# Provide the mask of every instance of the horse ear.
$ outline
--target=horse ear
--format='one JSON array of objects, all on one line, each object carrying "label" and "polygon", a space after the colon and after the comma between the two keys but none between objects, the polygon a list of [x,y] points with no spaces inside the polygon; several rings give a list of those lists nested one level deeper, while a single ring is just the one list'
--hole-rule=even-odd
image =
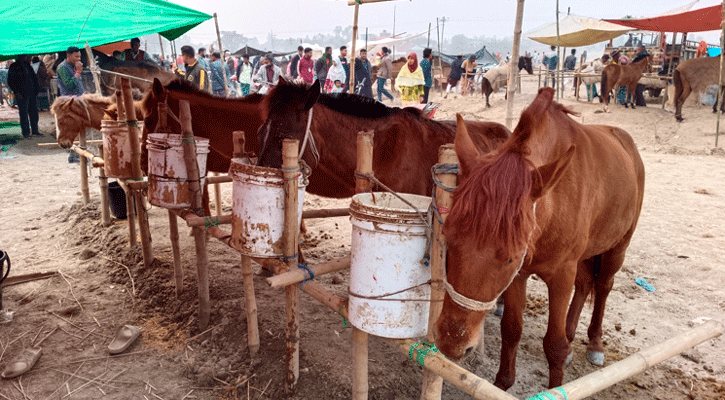
[{"label": "horse ear", "polygon": [[115,107],[110,107],[112,108],[104,109],[103,110],[106,118],[104,119],[109,119],[114,121],[117,120],[117,113]]},{"label": "horse ear", "polygon": [[165,91],[164,87],[161,82],[158,78],[154,78],[154,80],[152,86],[152,92],[155,96],[156,97],[160,97],[160,95]]},{"label": "horse ear", "polygon": [[473,142],[469,134],[464,120],[461,114],[457,114],[457,129],[454,144],[455,150],[459,159],[462,174],[467,173],[474,167],[480,154],[477,148]]},{"label": "horse ear", "polygon": [[316,102],[320,94],[320,84],[319,80],[315,80],[315,81],[307,90],[305,102],[304,106],[304,110],[309,110]]},{"label": "horse ear", "polygon": [[572,145],[562,157],[548,164],[542,166],[532,171],[531,172],[532,183],[531,196],[534,200],[541,198],[544,194],[558,183],[569,165],[575,152],[576,146]]}]

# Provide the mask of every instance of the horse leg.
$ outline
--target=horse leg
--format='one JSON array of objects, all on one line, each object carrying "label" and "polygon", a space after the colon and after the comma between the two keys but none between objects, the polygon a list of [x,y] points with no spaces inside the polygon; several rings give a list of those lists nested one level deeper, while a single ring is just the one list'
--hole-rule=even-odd
[{"label": "horse leg", "polygon": [[504,311],[501,322],[501,342],[500,364],[499,369],[494,382],[495,386],[505,390],[511,387],[515,381],[515,368],[518,345],[522,335],[523,319],[523,310],[526,304],[526,283],[529,276],[524,276],[518,275],[503,294],[505,305]]},{"label": "horse leg", "polygon": [[627,99],[630,103],[632,109],[635,109],[636,102],[635,97],[636,99],[636,89],[637,83],[636,81],[633,85],[629,85],[627,93],[628,91]]},{"label": "horse leg", "polygon": [[545,352],[549,366],[549,388],[560,386],[563,382],[566,361],[570,352],[570,344],[566,334],[566,328],[567,310],[574,284],[576,267],[575,262],[571,262],[572,265],[568,265],[562,266],[564,272],[556,275],[546,282],[548,288],[549,302],[549,317],[547,330],[543,342]]},{"label": "horse leg", "polygon": [[678,122],[680,122],[683,120],[681,110],[685,100],[690,94],[692,90],[691,86],[687,80],[682,78],[679,70],[676,69],[673,76],[673,80],[675,84],[675,100],[674,98],[675,106],[675,117]]},{"label": "horse leg", "polygon": [[[572,343],[574,339],[579,319],[587,298],[593,287],[594,280],[593,273],[598,270],[598,266],[600,262],[600,256],[581,261],[578,266],[577,274],[575,280],[575,291],[567,314],[566,327],[566,335],[569,342]],[[569,353],[566,364],[568,365],[572,359],[572,353]]]}]

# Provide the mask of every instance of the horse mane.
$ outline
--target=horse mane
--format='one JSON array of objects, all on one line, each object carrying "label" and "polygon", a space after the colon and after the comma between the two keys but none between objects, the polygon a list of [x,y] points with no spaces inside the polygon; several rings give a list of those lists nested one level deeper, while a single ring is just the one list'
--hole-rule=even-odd
[{"label": "horse mane", "polygon": [[77,114],[85,120],[87,119],[87,113],[90,108],[94,108],[105,109],[116,102],[113,97],[105,97],[99,94],[86,94],[77,97],[73,96],[61,96],[57,97],[51,106],[50,112],[57,115],[65,111]]},{"label": "horse mane", "polygon": [[[321,93],[317,99],[316,103],[324,106],[333,111],[365,119],[373,119],[385,117],[402,113],[414,115],[419,114],[418,110],[411,110],[388,107],[382,103],[366,97],[348,93],[341,93],[331,94]],[[305,100],[309,86],[299,83],[289,83],[277,86],[263,101],[266,103],[264,109],[268,110],[275,109],[282,109],[288,104],[290,99],[300,99]]]},{"label": "horse mane", "polygon": [[178,78],[171,81],[164,87],[168,91],[176,91],[189,93],[206,98],[211,99],[244,103],[259,103],[264,96],[257,93],[250,94],[241,98],[221,98],[199,88],[191,82]]}]

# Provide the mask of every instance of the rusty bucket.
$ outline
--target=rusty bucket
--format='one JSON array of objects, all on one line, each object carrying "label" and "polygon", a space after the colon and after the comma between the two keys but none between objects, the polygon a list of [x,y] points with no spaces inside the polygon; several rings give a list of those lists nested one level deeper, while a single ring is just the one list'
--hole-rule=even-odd
[{"label": "rusty bucket", "polygon": [[[139,153],[141,149],[132,150],[130,141],[128,135],[128,127],[123,121],[107,120],[101,120],[101,130],[103,137],[103,153],[105,174],[109,177],[124,179],[129,179],[134,178],[133,173],[132,161],[133,153]],[[143,122],[139,121],[139,131],[143,129]]]}]

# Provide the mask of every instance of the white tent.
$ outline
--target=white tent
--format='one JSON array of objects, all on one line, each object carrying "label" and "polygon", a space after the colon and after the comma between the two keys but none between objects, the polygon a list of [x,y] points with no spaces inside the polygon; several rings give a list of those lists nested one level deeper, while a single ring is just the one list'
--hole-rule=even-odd
[{"label": "white tent", "polygon": [[575,47],[586,46],[606,41],[633,30],[630,28],[596,19],[572,15],[568,15],[559,21],[559,39],[557,43],[557,32],[556,23],[550,23],[528,32],[525,36],[535,41],[549,45],[558,45],[562,47]]},{"label": "white tent", "polygon": [[[399,45],[405,43],[410,40],[418,37],[427,33],[429,31],[425,31],[420,33],[405,37],[399,38],[385,38],[377,40],[367,41],[367,45],[366,49],[367,51],[368,57],[371,57],[378,53],[382,53],[382,46],[388,47],[392,52],[392,46]],[[365,47],[365,41],[358,40],[356,52],[358,52],[361,48]],[[351,51],[352,47],[352,42],[347,43],[348,51]]]}]

